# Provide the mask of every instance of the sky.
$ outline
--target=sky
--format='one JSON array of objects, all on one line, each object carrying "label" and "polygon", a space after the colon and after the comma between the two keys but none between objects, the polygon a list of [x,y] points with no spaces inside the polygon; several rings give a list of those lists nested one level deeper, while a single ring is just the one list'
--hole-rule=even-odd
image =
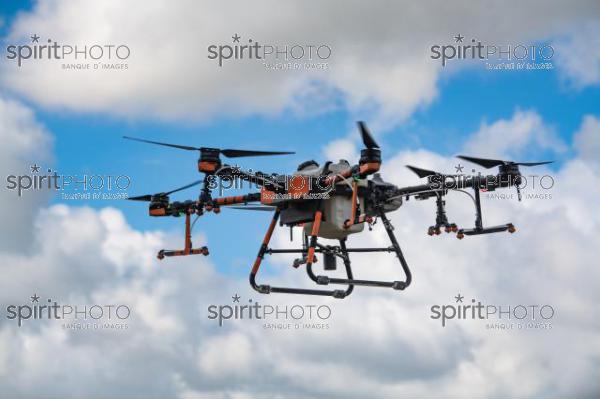
[{"label": "sky", "polygon": [[[211,247],[208,258],[154,260],[157,249],[182,246],[183,220],[171,218],[148,218],[146,204],[120,200],[66,200],[53,191],[25,192],[21,198],[3,186],[0,201],[8,210],[1,232],[2,309],[27,302],[34,293],[66,303],[125,302],[133,312],[128,331],[71,331],[50,320],[36,320],[21,327],[4,317],[0,322],[0,389],[10,397],[102,397],[112,394],[134,397],[215,398],[294,397],[399,397],[543,398],[598,397],[599,325],[592,309],[598,298],[594,231],[600,223],[595,206],[600,180],[600,10],[595,2],[523,2],[509,10],[501,3],[441,2],[272,2],[240,3],[231,8],[209,2],[71,2],[58,0],[1,4],[0,120],[2,176],[25,174],[33,162],[67,175],[127,175],[131,180],[129,196],[170,190],[198,179],[197,154],[124,140],[123,135],[195,146],[296,151],[288,156],[243,159],[242,166],[266,172],[290,173],[304,160],[352,160],[361,149],[355,121],[365,120],[383,149],[383,178],[403,187],[420,183],[403,165],[409,164],[453,173],[460,154],[524,161],[556,161],[534,171],[554,177],[551,199],[522,201],[490,199],[484,203],[484,219],[492,224],[515,222],[519,234],[482,236],[459,242],[451,236],[431,238],[424,233],[435,217],[433,203],[407,202],[391,216],[413,272],[414,284],[403,293],[362,289],[343,301],[314,300],[332,307],[335,315],[327,331],[267,331],[258,324],[237,320],[219,328],[206,316],[209,304],[231,303],[232,294],[271,304],[307,303],[304,298],[260,297],[247,285],[247,274],[271,215],[231,210],[200,218],[195,228],[195,241]],[[488,331],[481,323],[464,321],[442,328],[429,317],[429,306],[451,302],[460,293],[487,303],[552,303],[558,312],[550,331]],[[257,60],[226,60],[221,68],[207,56],[208,45],[233,45],[233,35],[270,45],[323,44],[331,48],[326,70],[268,70]],[[26,59],[20,67],[8,57],[9,45],[32,45],[32,34],[67,45],[124,44],[131,50],[124,70],[66,70],[59,59]],[[484,61],[453,59],[444,67],[430,55],[433,45],[458,45],[456,34],[490,45],[552,46],[554,53],[549,70],[487,70]],[[306,274],[289,268],[290,258],[266,261],[266,277],[296,285],[307,285]],[[393,258],[356,257],[361,275],[399,273]],[[448,199],[449,211],[460,225],[473,223],[471,203],[457,195]],[[352,237],[357,246],[386,243],[383,231]],[[193,199],[197,193],[192,189],[176,194],[174,199]],[[273,241],[287,247],[287,232],[280,231]],[[564,357],[574,358],[571,371],[561,371]],[[64,381],[45,391],[43,382]]]}]

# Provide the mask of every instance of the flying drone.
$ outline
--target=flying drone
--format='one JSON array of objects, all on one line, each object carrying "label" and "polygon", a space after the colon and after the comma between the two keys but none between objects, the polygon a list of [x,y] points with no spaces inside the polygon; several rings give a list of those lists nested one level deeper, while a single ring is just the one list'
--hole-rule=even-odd
[{"label": "flying drone", "polygon": [[[426,231],[430,235],[440,235],[442,230],[462,239],[466,236],[504,232],[514,233],[516,229],[512,223],[495,226],[483,226],[480,191],[493,191],[500,188],[516,187],[520,199],[521,174],[518,166],[534,166],[553,162],[515,162],[458,155],[459,158],[487,168],[500,167],[496,175],[448,175],[408,165],[407,167],[428,182],[420,185],[400,187],[383,180],[378,172],[382,163],[381,150],[363,121],[357,123],[364,147],[357,165],[342,159],[336,163],[328,161],[321,166],[313,160],[301,163],[293,174],[270,174],[249,171],[221,162],[221,156],[231,158],[293,154],[286,151],[259,151],[186,146],[123,136],[127,139],[190,151],[199,151],[198,171],[204,175],[202,179],[171,191],[133,197],[128,200],[149,202],[149,215],[154,217],[185,216],[185,237],[183,250],[159,250],[157,258],[210,254],[207,247],[194,248],[191,241],[192,214],[197,218],[210,212],[218,214],[222,207],[272,212],[273,215],[249,275],[249,281],[253,289],[262,294],[279,293],[317,295],[344,298],[352,293],[354,286],[385,287],[404,291],[412,282],[411,272],[394,233],[394,228],[386,214],[396,210],[412,197],[418,200],[436,199],[436,222]],[[310,279],[320,286],[345,286],[345,289],[313,289],[274,286],[256,283],[263,258],[269,254],[298,254],[291,267],[298,268],[304,266]],[[397,257],[404,274],[404,280],[384,281],[357,279],[353,276],[350,253],[392,252]],[[467,193],[475,204],[475,222],[473,228],[460,228],[454,223],[450,223],[446,214],[444,197],[452,190]],[[346,246],[347,237],[371,229],[380,219],[392,245],[385,247],[351,248]],[[279,221],[279,226],[301,227],[303,231],[302,247],[297,248],[273,248],[268,245]],[[212,197],[214,181],[237,179],[253,183],[261,190],[238,196]],[[317,254],[323,258],[323,271],[337,270],[337,259],[342,260],[347,278],[330,277],[326,274],[315,274],[313,266],[317,261]],[[170,202],[169,195],[197,185],[202,185],[197,200],[178,201]],[[318,240],[322,239],[338,240],[339,245],[326,245]]]}]

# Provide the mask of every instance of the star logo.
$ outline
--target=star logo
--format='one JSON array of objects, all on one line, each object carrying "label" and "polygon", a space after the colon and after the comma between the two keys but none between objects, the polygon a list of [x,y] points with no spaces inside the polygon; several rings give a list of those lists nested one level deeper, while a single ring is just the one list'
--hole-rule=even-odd
[{"label": "star logo", "polygon": [[462,43],[464,38],[466,38],[460,34],[458,34],[458,35],[453,38],[455,38],[455,42],[458,43]]},{"label": "star logo", "polygon": [[459,163],[456,167],[455,165],[456,173],[463,173],[463,171],[464,167]]},{"label": "star logo", "polygon": [[236,33],[233,37],[232,35],[233,42],[236,43],[236,42],[239,43],[240,41],[241,36],[240,36]]},{"label": "star logo", "polygon": [[460,292],[456,297],[455,295],[456,303],[461,302],[462,304],[464,297],[465,296],[461,296]]},{"label": "star logo", "polygon": [[233,302],[237,302],[239,303],[241,297],[236,293],[233,297],[232,295]]},{"label": "star logo", "polygon": [[36,164],[30,166],[31,172],[32,173],[39,173],[40,169],[40,168],[41,167]]},{"label": "star logo", "polygon": [[40,38],[41,37],[36,34],[32,35],[34,36],[30,36],[32,43],[38,43]]},{"label": "star logo", "polygon": [[36,295],[38,294],[34,294],[34,295],[29,298],[31,298],[31,302],[33,303],[35,302],[39,302],[40,297],[38,296]]}]

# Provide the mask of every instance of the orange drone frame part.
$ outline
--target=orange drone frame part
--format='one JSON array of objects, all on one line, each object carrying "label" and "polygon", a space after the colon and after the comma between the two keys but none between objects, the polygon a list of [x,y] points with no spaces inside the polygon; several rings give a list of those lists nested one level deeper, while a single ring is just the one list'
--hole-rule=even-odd
[{"label": "orange drone frame part", "polygon": [[184,256],[201,254],[207,256],[209,253],[208,248],[204,246],[200,248],[192,248],[191,233],[191,225],[190,221],[191,215],[190,211],[188,209],[185,216],[185,241],[183,250],[160,250],[157,255],[158,260],[162,260],[165,256],[169,257],[174,256]]},{"label": "orange drone frame part", "polygon": [[165,216],[167,215],[166,208],[163,207],[159,208],[149,209],[149,215],[152,216]]},{"label": "orange drone frame part", "polygon": [[322,210],[317,210],[315,214],[315,220],[314,218],[311,234],[311,240],[309,244],[306,263],[307,267],[312,265],[314,258],[317,236],[319,231],[322,218]]},{"label": "orange drone frame part", "polygon": [[251,271],[251,275],[256,275],[259,269],[266,250],[270,241],[278,219],[280,211],[277,209],[271,221],[266,234],[263,240],[258,254],[256,258]]},{"label": "orange drone frame part", "polygon": [[381,164],[380,162],[371,162],[360,165],[359,170],[359,174],[362,175],[366,175],[374,173],[378,171],[379,171]]},{"label": "orange drone frame part", "polygon": [[212,199],[212,206],[217,207],[224,205],[243,204],[249,202],[256,202],[260,201],[261,197],[261,193],[249,193],[251,194],[224,197],[220,197]]},{"label": "orange drone frame part", "polygon": [[189,255],[192,246],[191,241],[191,229],[190,220],[191,216],[189,211],[186,211],[185,220],[185,242],[184,249],[185,255]]},{"label": "orange drone frame part", "polygon": [[261,188],[260,198],[260,202],[265,205],[271,205],[274,201],[276,198],[276,193],[273,191],[269,190],[264,187]]},{"label": "orange drone frame part", "polygon": [[361,214],[358,218],[355,218],[354,222],[351,223],[348,219],[344,224],[344,228],[347,229],[353,226],[353,225],[357,225],[365,222],[370,224],[374,220],[372,216],[369,216],[365,214]]},{"label": "orange drone frame part", "polygon": [[[370,162],[359,165],[357,173],[360,177],[369,175],[379,171],[381,164],[380,162]],[[338,174],[329,176],[325,181],[325,185],[332,185],[343,179],[350,177],[354,174],[355,167],[347,169],[342,172]]]},{"label": "orange drone frame part", "polygon": [[223,205],[227,205],[238,204],[248,202],[247,196],[243,195],[238,195],[240,196],[234,196],[215,198],[213,201],[214,205],[219,206]]},{"label": "orange drone frame part", "polygon": [[219,163],[215,162],[207,161],[201,161],[199,162],[198,163],[198,171],[201,172],[208,173],[212,173],[216,172],[219,166]]},{"label": "orange drone frame part", "polygon": [[347,229],[356,224],[365,223],[363,222],[371,223],[372,217],[365,214],[360,214],[357,219],[356,215],[358,204],[358,184],[355,180],[352,185],[353,190],[352,195],[351,215],[350,219],[346,220],[344,224],[344,228]]}]

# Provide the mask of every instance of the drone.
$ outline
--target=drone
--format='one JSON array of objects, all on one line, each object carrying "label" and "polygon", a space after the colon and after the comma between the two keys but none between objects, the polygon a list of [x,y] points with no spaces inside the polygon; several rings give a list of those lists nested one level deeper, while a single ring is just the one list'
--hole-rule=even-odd
[{"label": "drone", "polygon": [[[320,166],[314,159],[301,163],[293,174],[284,174],[255,172],[221,162],[221,157],[232,158],[294,154],[287,151],[261,151],[200,147],[172,144],[125,136],[126,139],[184,150],[200,152],[197,167],[203,178],[185,186],[166,192],[130,197],[129,200],[149,202],[149,215],[153,217],[185,217],[185,237],[183,250],[159,250],[157,258],[196,255],[210,255],[207,246],[194,248],[192,244],[192,228],[199,217],[211,213],[217,214],[224,208],[272,212],[271,220],[249,275],[249,282],[253,289],[262,294],[278,293],[329,296],[342,299],[351,294],[355,286],[381,287],[401,291],[411,285],[412,275],[387,214],[399,208],[412,197],[418,200],[436,199],[436,222],[426,230],[430,236],[441,235],[442,229],[447,233],[455,233],[458,240],[468,236],[504,232],[514,233],[516,229],[512,223],[494,226],[483,226],[480,192],[515,187],[521,201],[520,187],[522,176],[518,166],[536,166],[553,162],[517,162],[460,155],[456,157],[488,169],[499,167],[496,175],[449,175],[409,165],[406,166],[420,178],[427,179],[426,183],[414,186],[400,187],[383,180],[379,172],[382,163],[381,150],[364,122],[358,122],[358,127],[364,147],[356,164],[343,160],[336,163],[329,161]],[[291,266],[296,269],[303,267],[318,289],[274,286],[256,282],[264,256],[275,254],[299,254]],[[397,257],[403,272],[403,279],[388,281],[357,279],[353,276],[350,253],[390,253]],[[461,228],[447,219],[444,197],[452,191],[462,192],[471,197],[475,207],[475,221],[473,228]],[[384,247],[349,248],[346,244],[348,236],[365,231],[365,225],[370,232],[379,219],[387,234],[391,245]],[[297,248],[271,248],[270,241],[279,221],[279,226],[289,226],[291,237],[294,226],[302,228],[303,235],[302,246]],[[235,196],[213,197],[215,182],[236,179],[254,184],[261,191]],[[199,185],[201,189],[197,200],[170,201],[169,195]],[[344,265],[346,278],[331,277],[324,272],[337,270],[338,257]],[[322,257],[323,274],[316,274],[312,266],[318,262],[318,257]],[[336,240],[338,245],[325,245],[320,239]],[[326,286],[346,286],[341,289],[324,289]]]}]

